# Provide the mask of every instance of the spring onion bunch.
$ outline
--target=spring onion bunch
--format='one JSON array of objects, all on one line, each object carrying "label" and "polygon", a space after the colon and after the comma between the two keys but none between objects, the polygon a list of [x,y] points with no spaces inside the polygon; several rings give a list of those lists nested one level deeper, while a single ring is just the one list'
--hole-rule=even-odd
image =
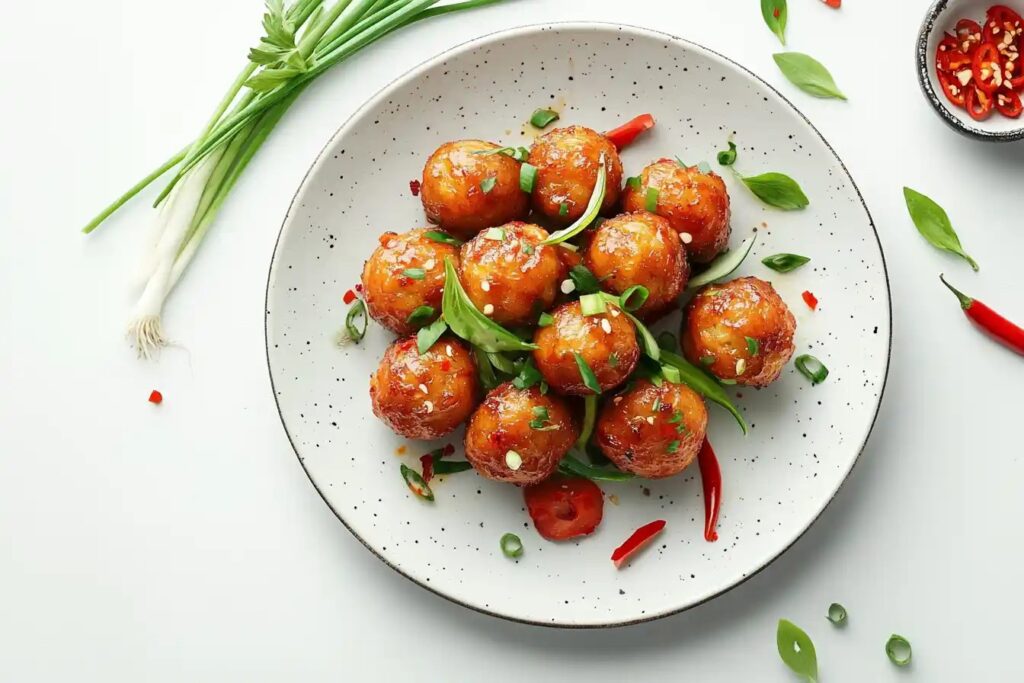
[{"label": "spring onion bunch", "polygon": [[89,234],[129,200],[159,178],[173,171],[172,178],[156,199],[153,236],[139,272],[143,290],[134,308],[128,333],[140,356],[149,357],[167,343],[160,320],[164,302],[190,263],[222,205],[248,163],[294,101],[312,80],[376,40],[422,19],[493,3],[500,0],[470,0],[437,6],[439,0],[334,0],[295,0],[286,7],[284,0],[267,0],[263,22],[264,36],[249,52],[248,61],[214,111],[200,135],[109,205],[83,228]]}]

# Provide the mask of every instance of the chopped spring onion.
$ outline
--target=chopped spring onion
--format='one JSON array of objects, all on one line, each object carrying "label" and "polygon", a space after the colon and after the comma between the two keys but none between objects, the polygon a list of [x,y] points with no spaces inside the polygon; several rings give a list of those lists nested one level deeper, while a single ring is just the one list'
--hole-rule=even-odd
[{"label": "chopped spring onion", "polygon": [[516,534],[510,533],[505,533],[500,540],[500,546],[503,554],[509,558],[519,558],[523,553],[523,546],[521,540]]},{"label": "chopped spring onion", "polygon": [[645,287],[641,285],[635,285],[626,289],[620,297],[621,307],[628,312],[632,312],[637,310],[642,307],[649,297],[649,290]]},{"label": "chopped spring onion", "polygon": [[604,298],[599,294],[594,294],[586,294],[580,297],[580,303],[582,315],[587,316],[599,315],[607,311]]},{"label": "chopped spring onion", "polygon": [[532,115],[530,119],[531,125],[537,128],[542,129],[546,127],[559,118],[559,114],[553,110],[545,109],[537,109]]},{"label": "chopped spring onion", "polygon": [[517,376],[512,380],[513,386],[519,389],[528,389],[541,381],[542,377],[531,358],[527,358],[523,363]]},{"label": "chopped spring onion", "polygon": [[540,314],[537,325],[540,327],[545,327],[550,326],[554,321],[554,317],[549,313],[545,312]]},{"label": "chopped spring onion", "polygon": [[816,385],[822,383],[827,377],[829,372],[826,366],[814,356],[807,354],[803,354],[795,359],[794,364],[801,373],[811,381],[812,385]]},{"label": "chopped spring onion", "polygon": [[609,355],[608,362],[609,367],[613,368],[617,368],[619,364],[619,358],[617,352],[613,352]]},{"label": "chopped spring onion", "polygon": [[506,234],[503,228],[496,228],[492,227],[487,229],[483,234],[483,238],[496,241],[504,241]]},{"label": "chopped spring onion", "polygon": [[537,167],[525,162],[520,166],[520,176],[519,180],[520,184],[520,189],[528,194],[533,192],[533,190],[537,174]]},{"label": "chopped spring onion", "polygon": [[602,390],[599,382],[595,374],[581,354],[574,351],[573,354],[583,382],[585,387],[596,394],[600,394]]},{"label": "chopped spring onion", "polygon": [[562,202],[559,206],[559,216],[567,216],[569,212],[569,206],[567,202]]},{"label": "chopped spring onion", "polygon": [[843,625],[847,619],[847,611],[840,603],[833,603],[828,607],[827,619],[835,625]]},{"label": "chopped spring onion", "polygon": [[641,185],[642,181],[640,176],[633,176],[626,179],[626,185],[630,188],[635,191],[639,191],[641,189]]},{"label": "chopped spring onion", "polygon": [[679,369],[670,365],[662,365],[661,371],[665,380],[673,384],[681,384],[682,382],[681,375]]},{"label": "chopped spring onion", "polygon": [[734,142],[730,141],[728,143],[729,149],[727,150],[718,152],[717,157],[718,163],[724,166],[732,166],[735,162],[737,158],[737,147]]},{"label": "chopped spring onion", "polygon": [[599,467],[585,463],[571,455],[565,455],[561,461],[558,468],[561,473],[570,476],[578,476],[597,481],[603,481],[618,482],[631,480],[636,476],[632,473],[624,472],[613,467]]},{"label": "chopped spring onion", "polygon": [[497,149],[487,150],[480,150],[472,153],[475,155],[480,155],[485,156],[497,154],[501,154],[512,158],[517,161],[522,162],[526,160],[529,156],[529,150],[521,146],[519,147],[502,147]]},{"label": "chopped spring onion", "polygon": [[910,642],[902,636],[897,634],[892,634],[886,643],[885,647],[886,653],[891,662],[896,665],[902,667],[910,664],[912,657],[912,650]]},{"label": "chopped spring onion", "polygon": [[445,257],[445,285],[442,300],[442,317],[454,334],[487,352],[508,351],[532,351],[537,347],[533,344],[525,342],[480,312],[469,298],[459,280],[451,257]]},{"label": "chopped spring onion", "polygon": [[535,251],[535,247],[531,244],[525,240],[521,240],[520,244],[521,250],[524,254],[528,255],[532,255]]},{"label": "chopped spring onion", "polygon": [[434,317],[436,310],[434,307],[427,305],[420,305],[408,316],[406,322],[411,325],[421,325],[427,323]]},{"label": "chopped spring onion", "polygon": [[412,493],[421,498],[428,501],[434,501],[434,495],[431,489],[427,483],[419,473],[402,463],[400,469],[403,478],[406,484]]},{"label": "chopped spring onion", "polygon": [[445,232],[437,230],[430,230],[423,233],[424,237],[433,241],[458,247],[465,243]]},{"label": "chopped spring onion", "polygon": [[597,396],[586,396],[584,400],[585,411],[583,425],[579,436],[575,444],[576,449],[585,451],[587,444],[590,440],[596,421],[598,409],[598,400]]},{"label": "chopped spring onion", "polygon": [[402,271],[402,275],[411,279],[417,280],[421,280],[425,279],[426,271],[422,268],[408,268]]},{"label": "chopped spring onion", "polygon": [[429,350],[447,330],[448,327],[443,318],[438,318],[429,325],[421,328],[417,333],[417,350],[420,355],[426,354]]},{"label": "chopped spring onion", "polygon": [[[345,326],[349,339],[353,342],[358,343],[364,336],[366,332],[368,324],[368,318],[365,304],[362,299],[357,299],[350,308],[346,316]],[[359,324],[361,320],[361,328]]]},{"label": "chopped spring onion", "polygon": [[491,176],[484,179],[480,182],[480,188],[485,194],[491,192],[495,186],[497,181],[495,177]]},{"label": "chopped spring onion", "polygon": [[581,294],[593,294],[600,291],[600,282],[594,274],[584,265],[575,265],[570,269],[569,276],[575,286],[575,290]]},{"label": "chopped spring onion", "polygon": [[649,212],[655,212],[656,210],[660,192],[658,188],[652,187],[648,187],[645,197],[645,209]]},{"label": "chopped spring onion", "polygon": [[752,356],[758,356],[760,348],[760,344],[758,340],[752,337],[746,336],[745,339],[747,347],[748,353]]},{"label": "chopped spring onion", "polygon": [[756,241],[757,233],[755,232],[741,243],[737,248],[720,255],[711,262],[705,271],[690,279],[687,285],[687,289],[694,289],[726,277],[738,269],[752,250]]},{"label": "chopped spring onion", "polygon": [[550,418],[547,406],[534,406],[532,409],[533,419],[529,422],[529,426],[536,431],[549,431],[558,429],[558,425],[550,424]]},{"label": "chopped spring onion", "polygon": [[582,215],[573,223],[569,226],[552,234],[540,244],[557,244],[562,243],[576,236],[592,223],[599,213],[605,197],[607,180],[607,165],[603,153],[599,160],[600,165],[592,195]]},{"label": "chopped spring onion", "polygon": [[797,269],[811,260],[809,257],[793,254],[785,253],[778,253],[762,259],[762,263],[769,268],[777,272],[783,273],[787,273]]},{"label": "chopped spring onion", "polygon": [[677,453],[681,445],[681,440],[672,440],[668,445],[665,450],[670,454]]}]

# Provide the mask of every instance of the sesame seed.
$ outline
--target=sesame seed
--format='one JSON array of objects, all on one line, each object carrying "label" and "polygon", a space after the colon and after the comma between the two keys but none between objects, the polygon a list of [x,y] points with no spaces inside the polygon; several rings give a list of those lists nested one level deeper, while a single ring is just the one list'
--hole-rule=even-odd
[{"label": "sesame seed", "polygon": [[522,464],[522,458],[515,450],[509,450],[505,455],[505,461],[507,466],[514,471],[519,470]]},{"label": "sesame seed", "polygon": [[445,347],[445,351],[447,356],[449,357],[453,357],[453,350],[451,346],[451,345],[446,344]]},{"label": "sesame seed", "polygon": [[418,389],[423,393],[426,394],[428,393],[428,389],[426,385],[422,383],[418,385]]},{"label": "sesame seed", "polygon": [[569,294],[575,290],[575,284],[569,279],[565,279],[561,284],[560,289],[563,294]]},{"label": "sesame seed", "polygon": [[620,313],[616,308],[610,308],[610,313],[612,317],[617,317],[621,314]]},{"label": "sesame seed", "polygon": [[494,306],[491,304],[486,304],[483,309],[483,313],[488,316],[493,314],[494,310]]},{"label": "sesame seed", "polygon": [[487,292],[491,291],[491,286],[489,282],[490,281],[484,280],[481,284],[480,286],[482,291]]},{"label": "sesame seed", "polygon": [[612,328],[610,323],[607,318],[602,318],[601,322],[601,326],[605,333],[610,334],[612,333]]},{"label": "sesame seed", "polygon": [[617,396],[613,398],[613,402],[616,406],[622,402],[623,398],[622,396]]},{"label": "sesame seed", "polygon": [[648,423],[648,424],[652,425],[655,423],[655,419],[653,416],[649,416],[645,419]]},{"label": "sesame seed", "polygon": [[739,375],[744,373],[746,369],[746,360],[742,358],[736,361],[736,367],[735,365],[736,373]]},{"label": "sesame seed", "polygon": [[428,400],[426,400],[425,402],[424,400],[424,405],[428,414],[433,412],[434,408],[434,406],[432,402]]},{"label": "sesame seed", "polygon": [[679,235],[680,239],[684,244],[688,244],[692,243],[693,239],[692,235],[687,232],[680,232]]}]

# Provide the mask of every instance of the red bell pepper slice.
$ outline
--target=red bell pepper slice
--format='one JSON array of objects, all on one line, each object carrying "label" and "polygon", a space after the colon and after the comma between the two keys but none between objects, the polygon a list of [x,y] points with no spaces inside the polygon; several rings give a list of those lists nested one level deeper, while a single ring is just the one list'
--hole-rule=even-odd
[{"label": "red bell pepper slice", "polygon": [[1019,118],[1023,108],[1020,96],[1014,91],[1006,89],[1001,89],[996,94],[994,100],[995,108],[1003,115],[1010,118]]},{"label": "red bell pepper slice", "polygon": [[965,97],[965,107],[971,117],[977,121],[983,121],[991,116],[993,109],[992,97],[978,88],[969,88]]},{"label": "red bell pepper slice", "polygon": [[633,142],[641,133],[654,127],[655,121],[652,115],[648,113],[638,116],[619,127],[605,133],[605,136],[615,145],[618,150],[621,150]]},{"label": "red bell pepper slice", "polygon": [[629,559],[645,546],[658,534],[663,530],[666,525],[666,520],[657,520],[643,526],[638,529],[621,545],[612,554],[611,559],[617,568],[621,568]]}]

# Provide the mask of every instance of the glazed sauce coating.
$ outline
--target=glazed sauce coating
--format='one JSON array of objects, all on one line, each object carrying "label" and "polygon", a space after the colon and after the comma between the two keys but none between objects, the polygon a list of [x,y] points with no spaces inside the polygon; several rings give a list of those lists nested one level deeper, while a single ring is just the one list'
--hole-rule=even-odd
[{"label": "glazed sauce coating", "polygon": [[[615,146],[600,133],[582,126],[571,126],[552,130],[536,140],[530,152],[529,163],[538,168],[532,199],[533,209],[560,225],[568,225],[583,215],[595,187],[602,153],[604,155],[607,171],[606,192],[601,211],[605,213],[611,211],[618,201],[623,177],[622,164]],[[564,203],[566,207],[564,214],[561,207]]]}]

